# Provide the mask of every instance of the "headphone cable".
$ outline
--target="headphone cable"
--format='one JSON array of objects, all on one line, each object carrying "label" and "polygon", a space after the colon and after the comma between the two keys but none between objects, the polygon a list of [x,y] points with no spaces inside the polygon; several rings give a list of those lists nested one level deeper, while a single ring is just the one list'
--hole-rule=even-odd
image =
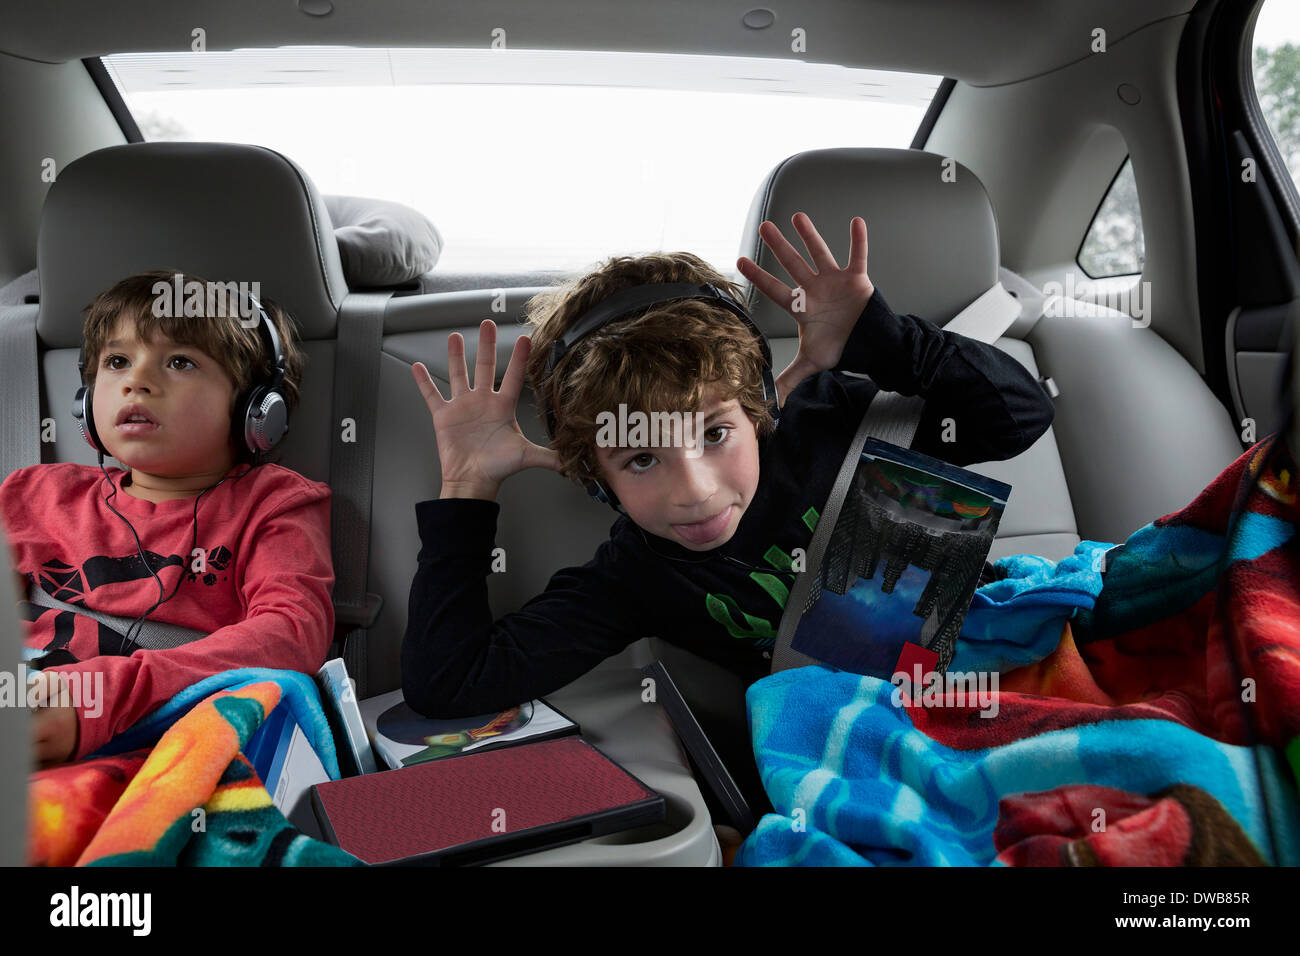
[{"label": "headphone cable", "polygon": [[[117,495],[118,487],[108,475],[104,463],[104,456],[102,450],[99,454],[99,465],[105,478],[113,488],[112,493],[104,496],[105,504],[130,530],[136,545],[138,554],[145,567],[155,579],[159,589],[159,599],[129,626],[125,635],[122,635],[118,648],[118,655],[122,657],[128,642],[133,643],[151,614],[160,606],[175,597],[186,576],[183,568],[171,594],[164,597],[165,588],[158,574],[145,556],[139,537],[131,522],[113,506],[112,500]],[[193,527],[190,554],[197,548],[197,536],[198,532],[197,515],[199,503],[204,494],[222,484],[233,476],[227,475],[213,485],[202,490],[195,498],[193,517]],[[245,476],[258,465],[254,462],[244,471],[234,477],[236,481]]]}]

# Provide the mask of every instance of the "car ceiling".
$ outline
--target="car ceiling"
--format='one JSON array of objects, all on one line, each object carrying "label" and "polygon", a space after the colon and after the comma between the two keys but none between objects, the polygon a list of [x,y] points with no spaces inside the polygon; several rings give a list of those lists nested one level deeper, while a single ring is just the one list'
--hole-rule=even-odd
[{"label": "car ceiling", "polygon": [[[1051,71],[1091,55],[1094,29],[1104,29],[1108,46],[1152,22],[1189,13],[1195,0],[977,0],[801,0],[799,4],[758,6],[713,0],[638,2],[624,0],[480,2],[471,6],[462,0],[280,0],[212,0],[203,3],[156,0],[126,4],[89,0],[45,0],[24,4],[10,0],[0,7],[0,51],[38,61],[59,62],[113,53],[190,50],[192,30],[203,28],[208,50],[305,45],[351,45],[367,47],[488,47],[496,28],[504,29],[505,46],[519,49],[689,53],[760,57],[794,56],[807,61],[952,76],[975,86],[1003,85]],[[741,19],[755,9],[771,11],[775,19],[767,29],[748,28]],[[791,52],[792,30],[803,29],[805,51]]]}]

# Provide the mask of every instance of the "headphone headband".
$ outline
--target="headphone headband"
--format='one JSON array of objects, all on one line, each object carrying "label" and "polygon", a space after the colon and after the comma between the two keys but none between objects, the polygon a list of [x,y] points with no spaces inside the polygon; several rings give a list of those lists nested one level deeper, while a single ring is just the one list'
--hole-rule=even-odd
[{"label": "headphone headband", "polygon": [[286,373],[285,367],[286,362],[280,338],[274,324],[257,298],[249,291],[248,298],[259,316],[259,329],[263,343],[267,348],[267,353],[272,357],[271,362],[265,367],[269,380],[264,384],[271,389],[280,389],[283,385]]},{"label": "headphone headband", "polygon": [[[712,301],[728,309],[749,327],[759,344],[764,362],[764,398],[771,405],[774,418],[779,414],[774,384],[771,379],[772,362],[769,344],[742,304],[712,283],[653,283],[627,288],[604,300],[586,313],[553,343],[545,371],[548,379],[561,360],[581,339],[605,326],[635,313],[643,312],[654,306],[687,299]],[[546,403],[546,422],[548,433],[553,440],[555,431],[555,417],[550,405]]]}]

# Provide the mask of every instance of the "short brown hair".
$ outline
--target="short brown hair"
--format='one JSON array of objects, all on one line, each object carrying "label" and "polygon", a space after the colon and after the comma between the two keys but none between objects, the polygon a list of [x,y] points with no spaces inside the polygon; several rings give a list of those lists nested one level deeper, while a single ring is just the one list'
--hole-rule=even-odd
[{"label": "short brown hair", "polygon": [[553,343],[591,308],[623,289],[649,283],[712,283],[744,304],[743,291],[695,255],[685,252],[611,257],[589,274],[534,296],[527,308],[532,344],[527,371],[529,381],[542,406],[553,410],[556,432],[551,445],[560,455],[563,473],[576,480],[600,476],[594,453],[599,414],[625,403],[629,411],[700,411],[705,389],[720,384],[722,402],[737,399],[761,438],[775,426],[763,396],[761,347],[750,328],[727,308],[702,300],[681,300],[652,307],[638,316],[621,319],[585,336],[568,351],[548,378],[545,370]]},{"label": "short brown hair", "polygon": [[[259,325],[245,329],[240,320],[238,300],[216,295],[213,309],[205,296],[200,315],[187,315],[179,302],[171,315],[155,315],[156,287],[159,282],[173,286],[178,276],[183,290],[192,282],[200,283],[205,290],[217,286],[192,273],[159,270],[128,276],[101,293],[84,310],[85,383],[93,389],[101,354],[120,317],[127,317],[142,340],[149,341],[158,332],[179,344],[197,347],[220,363],[233,380],[236,398],[253,385],[269,383],[267,369],[271,362]],[[288,410],[292,413],[299,401],[304,358],[296,343],[298,330],[290,315],[268,298],[258,298],[279,336],[286,365],[282,390]],[[250,457],[241,442],[237,450],[241,458]]]}]

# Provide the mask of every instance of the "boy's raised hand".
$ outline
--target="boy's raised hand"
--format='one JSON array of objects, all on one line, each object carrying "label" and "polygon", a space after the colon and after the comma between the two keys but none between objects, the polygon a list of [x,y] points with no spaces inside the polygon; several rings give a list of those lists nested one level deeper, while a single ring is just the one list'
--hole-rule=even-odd
[{"label": "boy's raised hand", "polygon": [[526,364],[531,342],[528,336],[518,337],[499,391],[494,391],[496,360],[496,325],[489,319],[480,325],[474,385],[470,387],[463,336],[453,332],[448,339],[450,399],[444,399],[423,363],[415,362],[412,374],[428,407],[434,424],[442,471],[442,497],[495,498],[501,482],[514,473],[533,466],[560,470],[559,454],[527,440],[517,424],[516,409],[524,381]]},{"label": "boy's raised hand", "polygon": [[792,315],[799,327],[799,344],[795,359],[776,380],[777,391],[782,400],[807,376],[836,367],[857,320],[875,290],[867,273],[867,227],[862,217],[855,217],[850,224],[851,245],[848,266],[842,270],[807,214],[800,212],[791,217],[794,227],[803,240],[813,264],[811,268],[771,221],[762,222],[759,231],[761,238],[798,286],[793,290],[745,256],[738,260],[738,269],[757,289]]}]

